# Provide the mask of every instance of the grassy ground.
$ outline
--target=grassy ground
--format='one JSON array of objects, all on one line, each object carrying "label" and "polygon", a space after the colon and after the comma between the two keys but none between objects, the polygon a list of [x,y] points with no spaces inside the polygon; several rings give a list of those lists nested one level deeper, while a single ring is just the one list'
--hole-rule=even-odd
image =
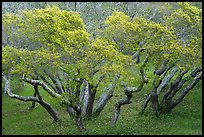
[{"label": "grassy ground", "polygon": [[[112,99],[106,106],[99,117],[84,122],[84,124],[87,129],[84,133],[80,132],[74,124],[74,121],[70,119],[68,115],[64,109],[57,103],[57,100],[52,101],[51,103],[54,107],[59,113],[62,120],[60,123],[54,123],[49,114],[39,105],[34,109],[30,111],[31,102],[23,102],[18,100],[12,99],[7,96],[2,94],[2,135],[8,135],[15,134],[13,135],[22,134],[31,135],[36,134],[40,135],[53,134],[58,135],[63,134],[67,135],[74,134],[87,134],[91,135],[100,134],[123,135],[121,134],[142,135],[168,135],[173,135],[177,134],[181,135],[194,134],[198,135],[202,134],[202,100],[201,83],[199,83],[186,97],[181,104],[174,109],[170,114],[163,114],[158,117],[152,116],[147,113],[143,115],[139,115],[140,108],[145,96],[142,92],[135,93],[132,99],[132,103],[128,105],[122,106],[121,113],[115,128],[110,128],[110,120],[113,114],[113,103],[115,103],[116,97],[113,97]],[[31,95],[32,89],[26,87],[24,91],[17,93],[23,95]],[[49,102],[52,98],[43,98]],[[46,93],[42,92],[43,97]]]}]

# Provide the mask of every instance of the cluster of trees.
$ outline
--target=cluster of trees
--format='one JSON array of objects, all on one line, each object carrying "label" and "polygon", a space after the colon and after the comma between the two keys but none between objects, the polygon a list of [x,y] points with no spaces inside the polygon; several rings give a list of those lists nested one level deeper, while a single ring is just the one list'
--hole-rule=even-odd
[{"label": "cluster of trees", "polygon": [[[153,111],[157,116],[163,112],[169,112],[179,104],[190,90],[202,79],[202,68],[201,64],[202,58],[202,33],[202,10],[199,8],[189,3],[159,3],[157,6],[168,8],[164,13],[159,9],[147,11],[147,12],[130,10],[131,5],[141,5],[145,3],[110,3],[121,8],[124,12],[115,11],[106,18],[104,22],[95,22],[103,25],[87,28],[89,24],[81,18],[86,16],[85,6],[82,3],[74,2],[72,11],[63,10],[60,6],[52,6],[44,7],[46,3],[38,3],[40,7],[35,9],[27,8],[27,10],[11,13],[4,13],[2,17],[2,76],[4,83],[4,91],[11,97],[19,100],[32,102],[33,109],[36,102],[46,109],[53,119],[57,121],[60,119],[57,111],[47,102],[43,98],[40,93],[39,86],[53,98],[58,98],[59,102],[68,113],[70,117],[75,119],[76,123],[80,130],[85,130],[83,123],[83,118],[97,117],[104,108],[109,100],[118,92],[126,97],[118,101],[114,107],[114,115],[110,121],[112,127],[115,125],[118,119],[122,105],[129,104],[135,92],[142,91],[144,86],[148,84],[153,86],[144,102],[141,112],[144,112],[149,102]],[[28,84],[33,87],[34,94],[30,96],[20,96],[10,89],[10,82],[14,75]],[[99,7],[107,3],[90,3],[97,8],[92,9],[97,15],[100,10]],[[98,16],[98,21],[105,17],[105,16]],[[70,5],[72,3],[66,3],[64,9]],[[146,15],[140,16],[140,12],[142,12]],[[149,3],[149,7],[153,6]]]}]

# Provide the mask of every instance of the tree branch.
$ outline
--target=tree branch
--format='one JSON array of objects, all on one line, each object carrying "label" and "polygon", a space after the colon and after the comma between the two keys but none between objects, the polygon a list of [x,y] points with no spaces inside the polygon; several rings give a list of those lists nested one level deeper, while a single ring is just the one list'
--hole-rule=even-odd
[{"label": "tree branch", "polygon": [[[193,77],[194,77],[202,70],[200,68],[196,68],[195,70],[191,72],[188,76],[184,78],[179,81],[178,82],[176,86],[173,90],[174,91],[170,91],[172,92],[168,95],[168,99],[166,99],[170,101],[168,102],[170,102],[177,92],[181,89],[183,85]],[[185,73],[185,72],[186,71],[182,72]]]},{"label": "tree branch", "polygon": [[38,84],[39,85],[53,97],[61,97],[61,95],[57,93],[56,93],[49,88],[46,84],[39,80],[29,80],[27,77],[26,79],[24,75],[22,79],[22,80],[26,82],[31,84],[32,85]]},{"label": "tree branch", "polygon": [[119,78],[120,76],[121,75],[116,75],[115,80],[114,78],[113,84],[112,82],[106,90],[107,90],[107,93],[102,93],[102,94],[96,104],[93,110],[93,116],[97,117],[101,112],[110,98],[113,96],[114,89],[116,84],[115,84]]},{"label": "tree branch", "polygon": [[29,96],[28,97],[22,96],[12,93],[11,88],[10,90],[10,85],[9,81],[6,77],[5,75],[2,75],[3,78],[5,83],[4,82],[6,92],[9,96],[9,97],[17,99],[23,101],[27,102],[28,101],[32,101],[39,102],[39,99],[37,97]]},{"label": "tree branch", "polygon": [[114,116],[112,117],[110,125],[112,127],[114,127],[118,119],[120,112],[120,107],[123,105],[132,103],[130,101],[132,97],[132,93],[125,90],[125,92],[126,98],[121,100],[116,103],[115,108]]},{"label": "tree branch", "polygon": [[200,79],[201,81],[202,75],[202,71],[200,74],[196,76],[190,84],[185,88],[183,90],[180,95],[179,95],[175,101],[171,101],[171,102],[167,108],[167,111],[170,111],[171,110],[181,102],[186,95],[199,81]]},{"label": "tree branch", "polygon": [[116,123],[118,119],[120,112],[120,107],[123,105],[132,103],[130,101],[133,95],[131,95],[135,92],[137,92],[141,91],[145,83],[149,82],[148,81],[146,77],[144,72],[144,68],[146,64],[147,63],[149,58],[149,54],[148,53],[142,63],[140,70],[140,72],[142,76],[142,81],[141,81],[139,86],[137,87],[126,87],[124,88],[124,92],[126,96],[126,98],[121,100],[116,103],[115,108],[114,116],[112,117],[110,125],[111,127],[115,126]]},{"label": "tree branch", "polygon": [[162,80],[161,84],[158,86],[157,91],[157,95],[159,95],[162,90],[167,84],[175,74],[178,70],[177,66],[176,68],[175,66],[167,77],[166,75],[166,78]]},{"label": "tree branch", "polygon": [[[183,70],[185,71],[180,71],[179,75],[177,77],[174,81],[175,82],[171,83],[169,88],[165,94],[164,93],[163,98],[161,104],[166,103],[164,104],[168,104],[169,101],[168,100],[170,100],[170,102],[173,96],[171,96],[174,95],[176,92],[177,91],[183,86],[181,86],[179,85],[180,81],[181,81],[183,76],[189,71],[187,70]],[[170,95],[170,97],[168,99],[166,98]],[[169,94],[173,94],[171,95]]]},{"label": "tree branch", "polygon": [[154,74],[160,75],[164,73],[167,67],[167,65],[168,61],[163,61],[163,62],[160,68],[159,69],[154,71]]},{"label": "tree branch", "polygon": [[[50,104],[42,100],[41,96],[40,96],[37,98],[38,97],[28,96],[29,97],[24,96],[20,96],[16,94],[12,93],[11,88],[10,90],[10,85],[9,81],[6,77],[6,76],[3,75],[3,78],[5,82],[5,88],[6,86],[5,90],[6,89],[9,96],[9,97],[13,98],[26,102],[30,101],[37,102],[43,106],[48,112],[54,120],[54,121],[58,121],[59,119],[57,112],[54,110]],[[36,87],[35,88],[35,93],[36,91],[37,95],[39,95],[38,92],[38,88]],[[37,86],[36,85],[38,84],[34,85]]]},{"label": "tree branch", "polygon": [[57,93],[59,93],[60,94],[64,92],[60,84],[60,83],[57,78],[52,75],[48,70],[44,70],[45,74],[47,74],[50,78],[54,84],[57,90],[56,89]]}]

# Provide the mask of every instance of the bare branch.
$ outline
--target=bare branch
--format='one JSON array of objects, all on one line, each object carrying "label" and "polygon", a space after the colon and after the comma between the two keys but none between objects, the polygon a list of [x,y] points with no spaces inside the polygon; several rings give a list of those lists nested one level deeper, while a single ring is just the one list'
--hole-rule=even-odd
[{"label": "bare branch", "polygon": [[142,81],[140,83],[139,87],[126,87],[124,88],[124,92],[126,96],[127,97],[117,102],[115,106],[115,110],[114,115],[111,120],[110,126],[113,127],[114,127],[117,121],[120,114],[120,109],[122,105],[129,104],[132,102],[130,101],[133,95],[131,95],[135,92],[141,91],[145,83],[149,82],[148,81],[146,77],[144,72],[144,68],[146,64],[147,63],[149,58],[149,54],[148,53],[146,57],[143,61],[140,69],[140,72],[142,76]]},{"label": "bare branch", "polygon": [[116,75],[115,79],[114,79],[113,83],[110,84],[108,88],[106,88],[107,92],[108,93],[102,93],[102,94],[96,104],[93,110],[93,114],[95,117],[98,116],[105,106],[108,101],[113,95],[114,90],[116,83],[120,76],[121,75]]},{"label": "bare branch", "polygon": [[45,83],[39,80],[31,80],[27,78],[23,77],[22,80],[26,82],[31,84],[32,85],[38,84],[39,85],[53,97],[61,97],[61,95],[57,93],[56,93],[49,88]]},{"label": "bare branch", "polygon": [[9,81],[4,74],[3,77],[5,84],[5,89],[8,95],[12,98],[18,99],[22,101],[26,101],[24,102],[28,101],[32,101],[39,102],[39,99],[37,97],[29,96],[28,97],[22,96],[12,93],[11,88],[10,90],[10,85]]},{"label": "bare branch", "polygon": [[167,65],[169,61],[168,60],[164,60],[162,63],[162,64],[159,69],[155,70],[154,73],[155,74],[160,75],[164,73],[167,68]]},{"label": "bare branch", "polygon": [[202,71],[200,74],[196,76],[190,84],[185,88],[183,90],[179,96],[178,96],[176,100],[171,102],[168,107],[167,110],[168,111],[170,111],[172,109],[181,102],[187,93],[197,84],[202,77]]},{"label": "bare branch", "polygon": [[163,79],[161,83],[157,89],[157,95],[159,95],[162,90],[167,84],[175,74],[178,70],[178,68],[176,67],[174,67],[168,76],[164,79]]}]

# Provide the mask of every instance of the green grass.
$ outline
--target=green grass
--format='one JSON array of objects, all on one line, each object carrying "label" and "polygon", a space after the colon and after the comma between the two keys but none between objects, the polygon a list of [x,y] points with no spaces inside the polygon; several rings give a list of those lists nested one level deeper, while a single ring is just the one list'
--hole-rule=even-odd
[{"label": "green grass", "polygon": [[[55,109],[60,113],[61,123],[54,123],[52,119],[45,109],[38,104],[36,108],[32,110],[29,109],[31,102],[24,102],[14,99],[12,99],[7,96],[2,94],[2,135],[17,135],[21,134],[28,135],[35,135],[33,134],[44,135],[48,134],[51,135],[60,135],[83,134],[94,135],[99,134],[120,135],[124,134],[139,135],[195,135],[202,135],[202,102],[201,81],[184,99],[182,103],[177,106],[171,113],[167,114],[163,114],[158,117],[155,117],[147,113],[143,115],[139,115],[138,112],[139,112],[144,99],[145,99],[144,92],[135,93],[132,99],[132,103],[128,105],[122,106],[120,116],[115,128],[110,128],[110,120],[114,112],[114,105],[120,96],[112,98],[108,103],[105,108],[101,113],[101,115],[96,118],[85,121],[84,122],[87,131],[83,132],[79,132],[73,120],[69,118],[69,116],[66,112],[57,102],[57,100],[52,101],[51,103]],[[26,87],[23,91],[18,93],[22,95],[32,95],[32,88]],[[45,100],[50,102],[52,98],[50,97],[46,97],[47,93],[41,90]]]}]

